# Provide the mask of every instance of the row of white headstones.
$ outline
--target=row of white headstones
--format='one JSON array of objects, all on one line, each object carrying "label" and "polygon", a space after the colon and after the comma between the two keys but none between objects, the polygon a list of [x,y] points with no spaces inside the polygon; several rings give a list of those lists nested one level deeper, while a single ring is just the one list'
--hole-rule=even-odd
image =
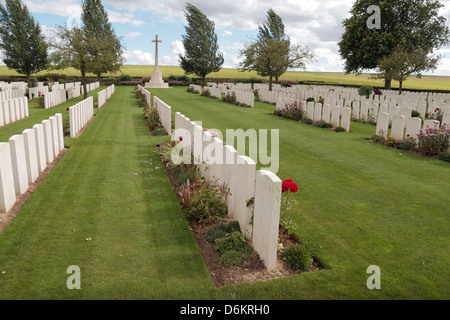
[{"label": "row of white headstones", "polygon": [[[39,176],[59,155],[64,150],[63,115],[58,113],[48,119],[36,124],[30,129],[26,129],[20,134],[12,136],[9,141],[0,143],[0,212],[7,212],[13,207],[17,200],[17,197],[23,195],[36,180]],[[93,97],[90,97],[69,108],[70,136],[74,137],[82,130],[94,115],[94,108]],[[108,92],[114,92],[112,87]]]},{"label": "row of white headstones", "polygon": [[62,114],[59,113],[38,124],[34,125],[32,129],[26,129],[20,134],[12,136],[9,141],[0,143],[0,212],[8,212],[14,205],[18,196],[23,195],[36,180],[41,172],[47,168],[61,152],[64,148],[63,125]]},{"label": "row of white headstones", "polygon": [[[75,98],[81,95],[84,91],[83,86],[78,81],[77,83],[57,84],[52,85],[52,91],[49,93],[47,88],[47,93],[43,93],[44,97],[44,108],[48,109],[60,104],[70,99]],[[86,85],[86,91],[89,92],[94,90],[100,87],[100,82],[95,82]],[[41,87],[34,88],[39,92],[39,88],[43,88]]]},{"label": "row of white headstones", "polygon": [[[229,95],[234,95],[236,98],[236,102],[242,104],[251,108],[254,108],[254,104],[255,100],[254,93],[243,89],[239,89],[237,86],[232,89],[226,89],[212,86],[212,87],[208,86],[203,88],[203,90],[209,91],[212,96],[218,99],[227,98],[222,94]],[[190,85],[190,87],[195,92],[200,94],[202,92],[202,87],[198,85]]]},{"label": "row of white headstones", "polygon": [[[182,142],[192,152],[199,171],[204,178],[214,183],[227,186],[230,192],[227,204],[229,217],[238,221],[243,233],[252,240],[251,242],[254,249],[259,255],[268,271],[276,268],[280,216],[282,180],[275,174],[266,170],[256,170],[256,164],[250,157],[239,155],[234,147],[227,145],[211,131],[204,128],[200,125],[178,112],[175,113],[174,123],[175,128],[172,133],[172,108],[157,97],[153,96],[154,105],[157,109],[164,127],[171,136],[172,141]],[[141,86],[140,91],[148,97],[152,94]],[[254,199],[253,209],[246,204],[249,199]],[[212,158],[198,160],[208,153],[209,149]]]},{"label": "row of white headstones", "polygon": [[98,93],[98,108],[102,108],[107,101],[112,95],[115,91],[115,86],[114,84],[99,92]]},{"label": "row of white headstones", "polygon": [[0,127],[10,124],[25,118],[29,116],[28,98],[23,97],[0,101]]}]

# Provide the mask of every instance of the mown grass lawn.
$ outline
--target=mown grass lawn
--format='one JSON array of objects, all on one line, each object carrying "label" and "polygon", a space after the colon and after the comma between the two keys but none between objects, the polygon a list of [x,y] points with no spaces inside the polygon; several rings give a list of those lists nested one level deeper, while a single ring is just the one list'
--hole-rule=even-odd
[{"label": "mown grass lawn", "polygon": [[[116,87],[116,92],[79,138],[66,140],[69,150],[6,230],[0,236],[0,299],[269,299],[449,299],[448,209],[450,205],[448,179],[450,167],[447,163],[418,157],[365,141],[372,135],[376,127],[352,122],[352,133],[337,133],[272,116],[273,106],[256,102],[256,109],[246,109],[185,92],[186,88],[151,90],[154,94],[191,119],[203,121],[204,127],[221,129],[280,129],[280,179],[292,178],[301,188],[295,196],[299,201],[296,235],[329,269],[274,280],[215,288],[155,150],[155,146],[169,138],[150,136],[130,87]],[[81,290],[68,290],[66,268],[77,264],[81,269]],[[381,268],[381,290],[367,290],[367,270],[371,264]],[[11,132],[0,131],[1,140],[6,141]],[[31,125],[24,122],[23,128],[15,128],[17,134]]]},{"label": "mown grass lawn", "polygon": [[[255,109],[247,109],[188,93],[182,87],[168,90],[152,90],[152,93],[194,121],[202,120],[205,127],[218,129],[225,133],[225,129],[280,129],[280,169],[278,174],[281,179],[292,179],[299,184],[300,190],[296,197],[300,203],[295,233],[322,262],[329,266],[331,270],[255,285],[241,285],[240,297],[256,296],[263,298],[267,292],[279,298],[369,298],[392,299],[449,298],[449,289],[448,215],[450,204],[448,179],[450,167],[448,163],[416,156],[369,142],[364,138],[370,138],[375,132],[375,126],[352,123],[352,133],[337,133],[273,116],[274,106],[257,102]],[[367,268],[371,265],[380,266],[382,274],[382,291],[369,291],[366,286]],[[226,288],[232,292],[236,288]]]}]

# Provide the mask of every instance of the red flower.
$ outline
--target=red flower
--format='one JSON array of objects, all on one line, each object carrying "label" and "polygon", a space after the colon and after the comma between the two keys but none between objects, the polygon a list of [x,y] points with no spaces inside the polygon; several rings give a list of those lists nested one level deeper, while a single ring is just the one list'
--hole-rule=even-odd
[{"label": "red flower", "polygon": [[282,191],[283,193],[288,191],[289,190],[293,193],[299,192],[298,191],[298,187],[296,183],[294,183],[292,179],[290,179],[282,181]]},{"label": "red flower", "polygon": [[182,136],[181,138],[180,136],[179,141],[182,142],[183,140]]},{"label": "red flower", "polygon": [[66,110],[67,111],[69,111],[69,107],[70,108],[69,106]]}]

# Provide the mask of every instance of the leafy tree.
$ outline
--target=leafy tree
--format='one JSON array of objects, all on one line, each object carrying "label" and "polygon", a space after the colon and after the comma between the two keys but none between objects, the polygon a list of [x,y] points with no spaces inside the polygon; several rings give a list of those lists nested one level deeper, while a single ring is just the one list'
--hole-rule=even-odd
[{"label": "leafy tree", "polygon": [[[345,60],[345,73],[355,72],[360,73],[364,70],[370,70],[378,68],[382,59],[390,56],[401,42],[408,45],[407,51],[418,50],[430,54],[449,42],[449,30],[445,23],[446,19],[438,14],[443,5],[436,0],[357,0],[350,11],[351,17],[343,21],[345,31],[339,44],[341,57]],[[370,29],[367,24],[371,14],[366,11],[372,5],[378,6],[381,12],[380,29]],[[385,89],[390,89],[392,79],[389,73],[385,73]]]},{"label": "leafy tree", "polygon": [[267,15],[267,21],[259,26],[259,30],[257,38],[255,41],[245,44],[240,56],[244,57],[244,61],[240,65],[241,71],[255,71],[260,75],[264,77],[269,77],[269,90],[272,90],[273,78],[277,79],[290,68],[304,68],[306,61],[314,60],[314,55],[308,47],[299,45],[291,45],[290,38],[285,34],[284,25],[281,18],[275,13],[273,9],[269,9]]},{"label": "leafy tree", "polygon": [[52,46],[54,50],[51,57],[53,66],[56,69],[64,69],[71,67],[80,70],[81,73],[85,99],[87,98],[86,75],[93,60],[90,55],[88,48],[95,45],[95,39],[86,37],[86,34],[82,28],[78,27],[69,28],[64,26],[58,26],[56,31],[57,39],[53,42]]},{"label": "leafy tree", "polygon": [[211,21],[197,8],[188,2],[186,6],[185,16],[189,25],[185,27],[186,35],[183,35],[183,43],[185,50],[185,55],[179,55],[181,68],[185,71],[186,74],[194,74],[202,78],[203,86],[205,83],[206,75],[213,72],[219,72],[224,62],[223,54],[218,52],[219,48],[216,34],[215,33],[215,24]]},{"label": "leafy tree", "polygon": [[423,71],[436,69],[440,57],[429,56],[425,50],[417,50],[409,53],[403,46],[399,46],[391,55],[382,59],[379,68],[384,74],[389,74],[389,77],[395,80],[399,81],[399,94],[402,94],[403,83],[410,75],[415,74],[420,78]]},{"label": "leafy tree", "polygon": [[16,70],[19,74],[25,74],[27,78],[27,82],[29,82],[31,74],[38,72],[44,69],[48,66],[48,59],[47,50],[48,46],[43,37],[40,26],[31,15],[26,6],[19,0],[6,0],[4,4],[0,3],[0,48],[3,52],[4,57],[3,61],[8,68]]},{"label": "leafy tree", "polygon": [[102,4],[102,0],[83,0],[82,5],[82,12],[83,30],[87,39],[95,39],[95,41],[89,41],[90,45],[87,49],[91,58],[91,62],[88,67],[88,71],[97,75],[98,81],[101,81],[101,75],[110,72],[119,72],[124,61],[121,41],[116,35],[110,23],[109,24],[108,14]]}]

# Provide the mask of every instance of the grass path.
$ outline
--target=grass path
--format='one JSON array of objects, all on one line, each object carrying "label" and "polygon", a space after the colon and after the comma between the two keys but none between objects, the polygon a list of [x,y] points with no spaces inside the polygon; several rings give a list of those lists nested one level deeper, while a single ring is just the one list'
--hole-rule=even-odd
[{"label": "grass path", "polygon": [[[206,298],[213,286],[199,254],[199,250],[184,218],[158,157],[153,151],[162,138],[151,138],[131,89],[120,87],[104,107],[96,112],[96,117],[78,139],[67,139],[71,147],[66,154],[6,230],[0,236],[0,271],[7,271],[0,278],[0,299],[168,299],[194,296]],[[66,270],[71,264],[81,267],[81,280],[82,290],[67,290],[66,285]]]}]

